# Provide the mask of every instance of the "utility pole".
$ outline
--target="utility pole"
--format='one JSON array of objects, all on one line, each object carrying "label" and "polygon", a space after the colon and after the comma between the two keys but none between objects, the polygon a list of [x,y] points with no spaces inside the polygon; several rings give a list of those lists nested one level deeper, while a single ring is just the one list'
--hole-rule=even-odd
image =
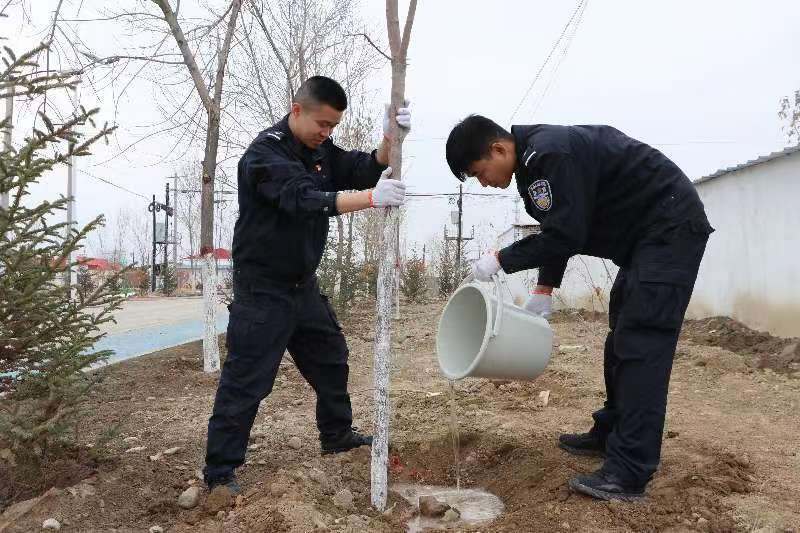
[{"label": "utility pole", "polygon": [[462,270],[462,241],[468,241],[474,239],[474,229],[471,237],[463,237],[463,185],[459,185],[459,193],[457,203],[458,210],[457,219],[457,237],[448,237],[445,230],[445,240],[456,240],[456,281],[459,283]]},{"label": "utility pole", "polygon": [[165,276],[168,268],[168,259],[169,237],[169,217],[172,213],[172,209],[170,207],[170,185],[168,181],[166,184],[165,204],[164,227],[164,239],[163,243],[164,247],[163,260],[162,278]]},{"label": "utility pole", "polygon": [[[173,246],[172,257],[173,267],[177,273],[177,240],[178,242],[177,233],[177,217],[173,225],[173,235],[172,242]],[[174,180],[173,189],[173,214],[176,218],[177,212],[178,177],[177,173],[172,176],[166,178]]]},{"label": "utility pole", "polygon": [[[65,239],[69,239],[75,220],[76,189],[75,170],[76,159],[74,155],[70,155],[67,165],[67,219]],[[67,257],[67,269],[64,273],[64,286],[68,288],[70,299],[72,296],[72,288],[78,281],[73,279],[72,254]],[[77,84],[73,90],[73,95],[75,99],[74,106],[74,111],[77,115],[78,101]]]},{"label": "utility pole", "polygon": [[[156,287],[157,248],[159,244],[164,244],[164,268],[167,263],[168,235],[167,231],[168,217],[172,215],[172,209],[169,205],[169,185],[167,184],[166,204],[158,203],[154,193],[152,201],[148,206],[148,211],[152,212],[152,226],[153,228],[152,243],[151,278],[151,291],[155,293]],[[166,211],[165,212],[164,241],[159,241],[157,234],[157,223],[156,214],[162,210]]]},{"label": "utility pole", "polygon": [[[4,147],[6,151],[10,151],[12,147],[13,112],[14,94],[13,96],[14,86],[12,85],[9,90],[10,94],[6,98],[6,107],[5,111],[6,127],[4,133]],[[3,192],[0,196],[0,209],[7,210],[9,206],[9,192]]]},{"label": "utility pole", "polygon": [[156,227],[156,212],[160,210],[160,204],[156,203],[155,193],[151,203],[148,207],[148,209],[152,214],[152,244],[151,267],[151,292],[155,292],[156,286],[156,244],[157,240]]},{"label": "utility pole", "polygon": [[463,205],[463,184],[459,184],[459,194],[457,203],[458,207],[458,219],[457,238],[456,261],[456,271],[460,277],[461,269],[461,251],[462,229]]}]

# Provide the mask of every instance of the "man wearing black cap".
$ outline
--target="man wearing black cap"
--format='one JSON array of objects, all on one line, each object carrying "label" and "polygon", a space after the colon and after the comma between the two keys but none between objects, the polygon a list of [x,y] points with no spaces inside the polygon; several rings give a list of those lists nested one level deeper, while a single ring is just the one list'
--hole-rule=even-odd
[{"label": "man wearing black cap", "polygon": [[568,482],[572,489],[600,499],[638,500],[644,497],[644,490],[659,464],[669,380],[678,336],[709,235],[713,232],[698,194],[688,177],[661,152],[608,126],[567,126],[541,125],[513,126],[510,132],[485,117],[470,115],[450,132],[445,154],[453,174],[461,181],[475,176],[483,187],[508,188],[513,175],[527,212],[541,224],[541,233],[527,237],[503,249],[480,257],[473,267],[475,279],[487,281],[501,269],[508,273],[539,267],[538,285],[524,306],[530,311],[547,317],[551,311],[552,289],[560,284],[569,258],[580,253],[613,260],[620,268],[610,293],[609,328],[604,351],[605,405],[593,414],[594,424],[588,433],[560,435],[559,446],[572,454],[605,456],[603,467],[591,474],[577,476]]}]

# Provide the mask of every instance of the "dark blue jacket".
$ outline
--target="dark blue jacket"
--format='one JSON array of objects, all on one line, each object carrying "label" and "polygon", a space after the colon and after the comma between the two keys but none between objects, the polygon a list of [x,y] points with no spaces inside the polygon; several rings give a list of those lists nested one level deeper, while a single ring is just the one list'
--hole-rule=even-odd
[{"label": "dark blue jacket", "polygon": [[504,270],[509,273],[540,267],[538,284],[559,287],[568,259],[573,255],[584,254],[613,260],[619,266],[626,266],[637,242],[644,236],[668,229],[683,222],[692,221],[703,231],[711,232],[702,203],[692,183],[678,166],[656,149],[629,137],[613,127],[600,125],[580,126],[533,125],[512,127],[519,162],[515,174],[519,193],[524,201],[526,211],[541,224],[541,233],[524,238],[500,251],[499,260]]},{"label": "dark blue jacket", "polygon": [[238,192],[239,214],[234,231],[232,252],[234,268],[248,275],[286,283],[299,283],[311,278],[319,265],[326,242],[329,225],[328,218],[336,215],[336,191],[362,190],[374,187],[385,167],[376,161],[375,155],[358,151],[344,151],[329,139],[313,151],[300,143],[291,133],[287,116],[272,127],[260,133],[245,152],[238,164]]}]

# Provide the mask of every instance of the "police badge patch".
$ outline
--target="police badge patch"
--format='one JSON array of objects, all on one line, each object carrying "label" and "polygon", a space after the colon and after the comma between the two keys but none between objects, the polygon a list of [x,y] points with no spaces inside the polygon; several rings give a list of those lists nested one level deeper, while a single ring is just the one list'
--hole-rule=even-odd
[{"label": "police badge patch", "polygon": [[536,208],[542,211],[549,211],[552,206],[552,194],[550,185],[548,181],[544,179],[540,179],[533,182],[528,189],[531,199]]}]

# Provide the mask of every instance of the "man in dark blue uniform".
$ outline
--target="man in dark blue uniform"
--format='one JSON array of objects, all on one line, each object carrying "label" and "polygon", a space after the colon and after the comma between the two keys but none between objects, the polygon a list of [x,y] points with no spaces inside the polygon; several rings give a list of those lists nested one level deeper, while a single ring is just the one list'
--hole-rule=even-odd
[{"label": "man in dark blue uniform", "polygon": [[[204,477],[209,489],[223,485],[235,494],[239,489],[233,471],[243,464],[250,432],[260,403],[270,393],[282,358],[287,348],[297,368],[317,394],[316,415],[322,454],[338,453],[371,443],[373,438],[357,432],[352,426],[352,413],[348,390],[348,347],[331,305],[320,292],[315,272],[320,262],[328,233],[329,217],[363,209],[402,205],[406,196],[403,182],[388,178],[392,171],[388,164],[389,106],[384,117],[384,140],[374,152],[344,151],[329,139],[348,104],[343,87],[329,78],[314,76],[303,83],[294,96],[290,113],[275,125],[259,134],[243,155],[238,166],[239,215],[234,230],[233,246],[234,280],[227,337],[228,355],[223,367],[209,425]],[[410,110],[406,107],[398,110],[395,118],[401,127],[410,128]]]},{"label": "man in dark blue uniform", "polygon": [[497,252],[482,255],[472,268],[476,279],[487,281],[501,269],[508,273],[539,267],[538,284],[525,306],[530,311],[546,317],[550,314],[552,288],[559,287],[569,258],[577,253],[612,259],[620,268],[610,294],[609,326],[604,355],[604,372],[607,398],[603,408],[593,414],[594,424],[588,433],[560,435],[559,446],[572,454],[605,456],[605,463],[596,473],[574,477],[569,483],[572,489],[600,499],[636,500],[643,497],[645,488],[659,464],[669,380],[679,333],[709,235],[713,232],[693,184],[675,164],[657,150],[607,126],[562,126],[546,125],[512,126],[510,133],[486,117],[471,115],[453,129],[446,144],[446,158],[453,173],[460,181],[474,175],[483,186],[507,188],[514,174],[527,212],[541,223],[541,233],[524,238]]}]

